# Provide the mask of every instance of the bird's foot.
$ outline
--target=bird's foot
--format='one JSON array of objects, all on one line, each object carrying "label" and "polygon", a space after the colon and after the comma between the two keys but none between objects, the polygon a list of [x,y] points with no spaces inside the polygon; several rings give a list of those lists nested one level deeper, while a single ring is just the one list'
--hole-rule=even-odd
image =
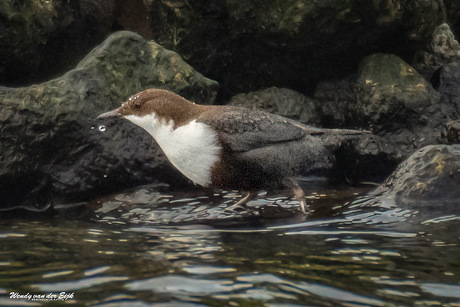
[{"label": "bird's foot", "polygon": [[258,196],[258,193],[256,192],[251,191],[243,198],[238,201],[238,202],[231,206],[226,208],[226,210],[231,211],[241,211],[247,208],[246,203],[254,199]]},{"label": "bird's foot", "polygon": [[246,209],[247,207],[245,205],[241,205],[237,203],[235,204],[234,204],[226,208],[225,207],[225,211],[233,211],[231,212],[238,211],[242,211]]},{"label": "bird's foot", "polygon": [[299,199],[300,203],[300,210],[303,214],[308,215],[312,213],[313,211],[308,205],[305,197],[301,198],[303,199]]}]

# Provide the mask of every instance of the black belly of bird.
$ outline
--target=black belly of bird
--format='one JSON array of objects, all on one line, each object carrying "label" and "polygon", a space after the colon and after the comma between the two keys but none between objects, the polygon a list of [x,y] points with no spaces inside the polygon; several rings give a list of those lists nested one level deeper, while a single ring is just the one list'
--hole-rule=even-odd
[{"label": "black belly of bird", "polygon": [[212,185],[217,188],[232,189],[251,191],[272,188],[277,188],[281,186],[283,176],[275,172],[267,172],[260,164],[254,163],[249,163],[240,159],[236,155],[227,157],[223,157],[213,169],[212,176]]},{"label": "black belly of bird", "polygon": [[284,142],[243,152],[230,152],[224,148],[220,161],[212,168],[212,183],[213,187],[222,188],[247,190],[250,191],[268,189],[279,189],[284,187],[286,179],[302,174],[308,173],[314,165],[323,159],[327,159],[326,155],[318,155],[314,158],[309,156],[308,143],[301,141],[294,141],[292,142]]}]

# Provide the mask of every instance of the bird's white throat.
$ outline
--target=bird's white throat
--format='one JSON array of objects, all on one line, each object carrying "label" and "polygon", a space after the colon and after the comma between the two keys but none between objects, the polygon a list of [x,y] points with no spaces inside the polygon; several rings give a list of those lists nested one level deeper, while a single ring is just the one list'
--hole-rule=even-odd
[{"label": "bird's white throat", "polygon": [[217,134],[206,124],[197,122],[194,120],[187,124],[174,129],[174,125],[173,121],[167,122],[161,119],[154,113],[142,117],[131,115],[126,116],[125,118],[147,131],[157,142],[162,149],[169,160],[178,170],[195,183],[204,186],[209,186],[211,183],[211,168],[216,163],[221,148],[218,142]]}]

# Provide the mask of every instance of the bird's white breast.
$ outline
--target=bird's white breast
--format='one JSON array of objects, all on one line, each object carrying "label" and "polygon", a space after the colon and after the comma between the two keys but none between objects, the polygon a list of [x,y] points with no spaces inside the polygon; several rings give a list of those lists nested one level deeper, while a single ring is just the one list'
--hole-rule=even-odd
[{"label": "bird's white breast", "polygon": [[221,148],[218,142],[217,134],[206,124],[197,122],[194,120],[187,124],[174,129],[174,123],[161,120],[154,114],[150,114],[142,117],[131,115],[126,116],[127,119],[146,130],[157,142],[173,165],[181,172],[195,183],[208,187],[211,183],[211,168],[216,162]]}]

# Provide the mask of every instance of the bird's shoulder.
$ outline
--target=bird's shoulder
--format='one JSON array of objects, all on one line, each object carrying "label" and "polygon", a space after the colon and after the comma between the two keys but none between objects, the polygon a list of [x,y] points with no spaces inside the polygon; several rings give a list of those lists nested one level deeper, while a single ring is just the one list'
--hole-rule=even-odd
[{"label": "bird's shoulder", "polygon": [[268,146],[277,143],[287,142],[300,139],[310,132],[308,127],[289,119],[260,110],[253,110],[242,107],[228,106],[215,106],[208,109],[199,116],[197,120],[212,127],[218,133],[219,139],[233,151],[248,151],[257,148]]}]

